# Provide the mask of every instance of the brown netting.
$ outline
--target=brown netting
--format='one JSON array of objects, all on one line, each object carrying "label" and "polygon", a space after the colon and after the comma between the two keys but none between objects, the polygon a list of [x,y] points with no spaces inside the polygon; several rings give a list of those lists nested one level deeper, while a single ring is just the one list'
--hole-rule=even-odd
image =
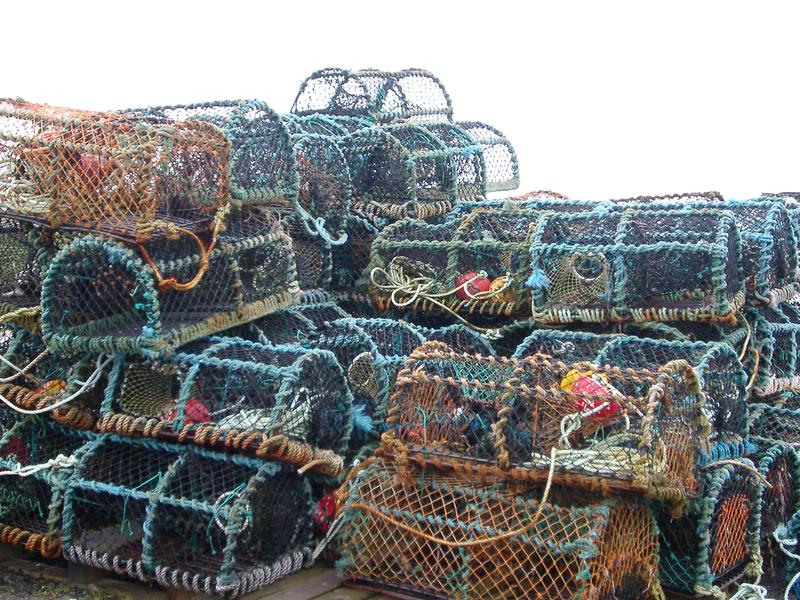
[{"label": "brown netting", "polygon": [[0,101],[0,210],[5,214],[49,224],[95,230],[128,240],[144,241],[187,231],[201,231],[212,226],[212,219],[219,209],[227,204],[229,193],[228,169],[230,146],[221,132],[210,124],[197,121],[173,123],[129,119],[115,113],[98,113],[53,107],[6,99]]},{"label": "brown netting", "polygon": [[553,491],[550,500],[541,504],[542,489],[518,490],[499,484],[486,483],[457,474],[443,474],[416,468],[405,474],[391,462],[377,461],[355,476],[346,492],[342,515],[340,566],[347,577],[366,583],[379,584],[399,592],[410,592],[438,598],[590,598],[605,599],[662,598],[657,579],[657,531],[650,511],[638,502],[620,500],[579,500],[574,493]]}]

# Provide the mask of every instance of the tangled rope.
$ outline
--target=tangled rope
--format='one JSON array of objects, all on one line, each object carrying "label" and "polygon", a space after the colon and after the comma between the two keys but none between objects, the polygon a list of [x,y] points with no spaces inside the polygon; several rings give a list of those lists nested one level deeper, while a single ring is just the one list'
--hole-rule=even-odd
[{"label": "tangled rope", "polygon": [[0,476],[7,476],[11,475],[23,477],[31,476],[39,472],[53,468],[55,469],[72,467],[78,460],[73,456],[67,456],[60,454],[44,463],[22,467],[18,469],[0,471]]},{"label": "tangled rope", "polygon": [[[390,293],[390,301],[396,308],[405,308],[420,299],[427,300],[471,328],[480,331],[491,338],[499,337],[497,330],[479,327],[469,322],[440,300],[461,293],[465,294],[467,301],[481,300],[489,300],[504,293],[510,286],[512,281],[512,274],[507,272],[505,276],[505,283],[496,290],[473,292],[469,289],[476,280],[486,278],[488,273],[482,271],[453,288],[442,292],[434,292],[437,284],[434,272],[429,266],[402,256],[396,256],[390,262],[387,269],[376,267],[370,271],[370,280],[376,288]],[[376,276],[383,277],[383,282],[377,281]]]}]

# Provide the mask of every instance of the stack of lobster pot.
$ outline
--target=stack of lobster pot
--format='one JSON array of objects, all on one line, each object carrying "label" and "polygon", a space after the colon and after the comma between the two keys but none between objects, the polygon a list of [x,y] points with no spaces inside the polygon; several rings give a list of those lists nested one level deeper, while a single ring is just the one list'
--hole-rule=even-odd
[{"label": "stack of lobster pot", "polygon": [[0,449],[3,471],[26,476],[0,478],[0,539],[39,553],[105,569],[136,579],[208,594],[234,596],[252,591],[302,567],[314,548],[312,515],[319,495],[332,487],[343,470],[353,426],[353,402],[344,373],[332,351],[255,340],[265,320],[295,309],[298,314],[329,314],[322,292],[300,292],[319,284],[297,266],[304,261],[316,268],[324,262],[293,249],[293,232],[330,243],[342,236],[350,188],[340,150],[326,139],[292,134],[281,116],[259,101],[240,101],[98,114],[4,99],[0,103],[0,398],[2,402]]},{"label": "stack of lobster pot", "polygon": [[[768,431],[777,420],[762,411],[791,412],[795,351],[798,234],[786,199],[725,200],[716,192],[606,201],[570,200],[553,193],[533,193],[509,199],[462,201],[437,224],[407,217],[385,227],[373,241],[369,263],[363,273],[376,311],[426,323],[435,319],[460,323],[492,340],[497,356],[466,354],[435,342],[418,347],[399,374],[387,408],[387,431],[373,456],[351,473],[349,483],[340,490],[342,569],[352,578],[435,595],[481,597],[509,585],[509,597],[660,597],[662,587],[688,595],[724,597],[763,581],[778,586],[798,567],[788,558],[800,499],[797,459],[790,435]],[[562,557],[580,536],[547,512],[557,507],[567,523],[576,524],[575,511],[601,507],[607,518],[591,536],[596,546],[570,571]],[[633,514],[642,505],[640,527],[626,523],[617,533],[619,506]],[[412,546],[427,554],[412,571],[399,564]],[[754,410],[754,401],[783,391],[772,405]]]}]

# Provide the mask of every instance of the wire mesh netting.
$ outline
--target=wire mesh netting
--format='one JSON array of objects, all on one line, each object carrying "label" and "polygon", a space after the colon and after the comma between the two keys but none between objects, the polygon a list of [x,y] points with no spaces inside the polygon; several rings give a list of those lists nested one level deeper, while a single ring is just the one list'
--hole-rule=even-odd
[{"label": "wire mesh netting", "polygon": [[[49,347],[55,351],[86,350],[95,352],[138,351],[145,349],[169,350],[194,339],[246,322],[292,304],[298,293],[294,258],[290,250],[290,240],[270,213],[250,209],[233,215],[214,250],[207,256],[187,240],[163,240],[149,244],[143,257],[131,249],[116,242],[95,237],[79,238],[61,250],[53,260],[45,277],[42,294],[42,328]],[[190,281],[198,272],[198,265],[206,262],[207,270],[199,281]]]},{"label": "wire mesh netting", "polygon": [[309,483],[287,465],[189,447],[175,446],[153,441],[104,436],[91,444],[79,463],[66,491],[64,505],[64,552],[67,559],[141,580],[207,594],[236,596],[264,586],[300,568],[308,552],[310,533],[307,516],[311,508]]},{"label": "wire mesh netting", "polygon": [[704,414],[698,376],[686,361],[672,361],[657,371],[596,365],[588,362],[564,363],[539,355],[517,360],[455,353],[441,342],[429,342],[414,351],[398,377],[386,420],[391,433],[383,451],[412,457],[421,464],[484,474],[491,477],[543,483],[552,467],[556,483],[587,489],[616,490],[663,498],[680,503],[695,492],[695,466],[701,453],[709,453],[710,426]]},{"label": "wire mesh netting", "polygon": [[405,475],[392,463],[377,461],[356,475],[350,483],[343,509],[343,525],[340,536],[342,555],[337,565],[346,577],[368,584],[379,584],[401,593],[414,593],[437,598],[590,598],[605,599],[662,598],[657,579],[657,531],[651,513],[641,503],[616,499],[580,502],[574,494],[553,493],[549,502],[541,504],[541,490],[520,491],[498,484],[485,483],[455,474],[438,474],[413,468]]},{"label": "wire mesh netting", "polygon": [[745,302],[739,236],[732,213],[705,209],[677,209],[673,210],[632,210],[607,214],[555,214],[544,217],[540,223],[531,247],[533,318],[544,323],[623,321],[734,320],[735,314]]},{"label": "wire mesh netting", "polygon": [[405,119],[452,120],[452,106],[450,98],[443,85],[433,74],[418,68],[392,72],[369,69],[351,71],[335,68],[326,68],[313,73],[302,83],[291,112],[300,115],[315,113],[353,117],[361,117],[381,122]]},{"label": "wire mesh netting", "polygon": [[627,335],[545,330],[538,330],[531,333],[519,346],[513,356],[518,359],[539,354],[546,355],[563,362],[589,361],[599,365],[611,365],[625,369],[641,369],[656,370],[674,360],[685,360],[693,367],[698,376],[701,389],[705,397],[703,410],[711,426],[711,440],[723,442],[746,435],[747,403],[748,394],[747,387],[748,377],[736,353],[729,345],[724,343],[656,340]]},{"label": "wire mesh netting", "polygon": [[[485,169],[480,145],[458,128],[450,124],[434,125],[428,124],[401,123],[373,127],[357,131],[339,139],[349,168],[353,186],[353,207],[376,217],[397,220],[407,216],[423,219],[444,216],[457,201],[478,199],[486,195]],[[446,132],[451,137],[442,139]]]},{"label": "wire mesh netting", "polygon": [[209,228],[217,211],[229,202],[228,168],[230,145],[214,126],[201,122],[171,123],[133,119],[112,113],[93,113],[5,99],[0,102],[0,211],[4,214],[57,226],[96,230],[128,240],[145,241],[183,230],[200,231]]},{"label": "wire mesh netting", "polygon": [[347,449],[352,427],[352,399],[341,368],[333,354],[320,349],[306,350],[291,346],[269,346],[233,338],[212,338],[208,349],[194,354],[183,352],[168,359],[144,360],[125,355],[119,356],[109,377],[99,427],[103,431],[220,447],[265,458],[281,460],[326,474],[336,475],[344,468],[340,455]]},{"label": "wire mesh netting", "polygon": [[786,389],[800,386],[800,306],[793,303],[783,303],[775,307],[762,306],[749,308],[745,311],[745,315],[752,328],[751,352],[757,353],[758,360],[754,383],[754,394],[761,397],[770,395]]},{"label": "wire mesh netting", "polygon": [[660,578],[665,588],[699,596],[727,597],[722,591],[740,583],[756,581],[760,575],[761,557],[759,544],[762,485],[750,469],[753,465],[747,461],[745,466],[726,465],[710,468],[704,473],[702,493],[686,514],[679,518],[673,518],[668,510],[661,510],[657,516],[659,528]]},{"label": "wire mesh netting", "polygon": [[63,429],[51,421],[32,417],[26,417],[4,433],[0,439],[0,470],[15,471],[22,468],[45,464],[61,456],[58,466],[37,471],[25,477],[15,476],[4,476],[0,486],[0,539],[3,543],[23,546],[27,551],[35,552],[49,558],[61,556],[62,551],[61,528],[61,513],[64,488],[73,468],[72,460],[82,452],[81,448],[90,439],[87,433]]},{"label": "wire mesh netting", "polygon": [[531,274],[530,251],[537,224],[542,215],[539,211],[506,210],[475,210],[459,221],[436,225],[411,220],[404,220],[386,227],[373,242],[370,263],[367,269],[373,302],[381,310],[429,311],[461,314],[503,316],[523,316],[531,312],[529,281]]}]

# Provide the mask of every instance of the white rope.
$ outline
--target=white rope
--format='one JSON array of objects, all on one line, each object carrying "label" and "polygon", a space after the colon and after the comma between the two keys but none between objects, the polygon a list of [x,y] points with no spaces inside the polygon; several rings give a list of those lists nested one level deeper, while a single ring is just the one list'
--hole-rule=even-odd
[{"label": "white rope", "polygon": [[771,600],[768,596],[768,590],[762,586],[748,583],[740,584],[736,593],[732,596],[730,596],[729,600]]},{"label": "white rope", "polygon": [[10,383],[22,375],[28,376],[27,374],[29,370],[49,354],[49,350],[46,349],[31,361],[25,367],[21,368],[11,362],[0,353],[0,361],[17,373],[6,378],[0,378],[0,383]]},{"label": "white rope", "polygon": [[12,470],[0,471],[0,476],[6,476],[11,475],[23,477],[27,477],[44,470],[52,468],[68,468],[73,466],[78,460],[73,456],[67,456],[60,454],[44,463],[22,467]]},{"label": "white rope", "polygon": [[[778,544],[782,552],[788,557],[797,562],[800,562],[800,556],[791,551],[797,546],[798,540],[788,535],[788,531],[785,524],[779,524],[773,532],[773,537]],[[798,571],[791,579],[784,592],[784,600],[790,600],[790,594],[792,589],[800,578],[800,571]]]},{"label": "white rope", "polygon": [[77,381],[80,387],[77,391],[61,399],[56,403],[40,409],[34,409],[32,410],[21,408],[0,393],[0,400],[13,410],[22,414],[31,415],[42,414],[53,410],[70,402],[84,393],[95,385],[99,379],[105,367],[115,359],[114,355],[107,355],[103,361],[103,354],[97,358],[95,371],[83,382]]},{"label": "white rope", "polygon": [[336,535],[344,522],[344,510],[342,510],[338,517],[334,521],[329,528],[327,533],[314,550],[306,563],[306,567],[312,566],[319,556],[324,550],[330,542]]}]

